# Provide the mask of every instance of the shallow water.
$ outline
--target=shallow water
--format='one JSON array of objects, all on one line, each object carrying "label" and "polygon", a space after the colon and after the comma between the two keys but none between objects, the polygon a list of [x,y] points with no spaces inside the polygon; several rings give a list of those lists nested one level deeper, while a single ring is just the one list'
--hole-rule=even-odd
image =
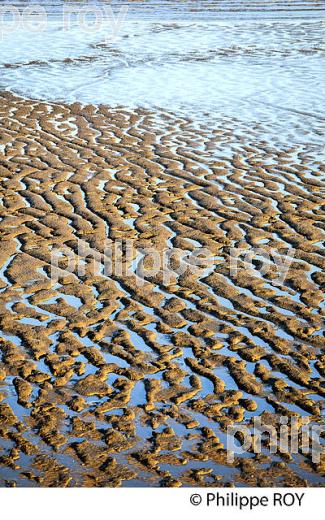
[{"label": "shallow water", "polygon": [[[303,1],[288,4],[282,1],[272,2],[166,2],[149,1],[145,3],[131,2],[121,19],[121,26],[112,39],[112,19],[109,13],[104,14],[105,2],[95,4],[104,18],[99,30],[89,32],[72,17],[69,31],[64,24],[63,4],[46,2],[47,23],[45,28],[38,32],[21,27],[19,31],[7,32],[10,20],[2,24],[3,40],[0,46],[1,89],[8,89],[27,97],[57,101],[103,104],[128,107],[158,107],[187,115],[202,122],[216,122],[222,117],[235,117],[246,123],[260,122],[266,125],[272,139],[279,138],[288,142],[321,143],[322,108],[324,87],[324,48],[321,43],[324,38],[324,2]],[[118,17],[121,3],[114,4],[114,16]],[[20,1],[19,5],[23,10],[25,3]]]}]

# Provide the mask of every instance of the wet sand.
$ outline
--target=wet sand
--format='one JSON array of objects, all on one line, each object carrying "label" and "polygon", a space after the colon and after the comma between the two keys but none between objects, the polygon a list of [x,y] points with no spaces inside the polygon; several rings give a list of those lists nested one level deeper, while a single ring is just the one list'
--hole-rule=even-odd
[{"label": "wet sand", "polygon": [[[324,376],[322,291],[324,258],[321,244],[324,213],[321,208],[324,167],[311,148],[277,145],[262,140],[263,125],[247,127],[229,116],[213,128],[164,111],[136,110],[27,101],[5,92],[0,95],[0,195],[1,199],[0,306],[0,486],[294,486],[321,485],[325,462],[314,463],[309,453],[269,452],[267,439],[261,454],[248,453],[227,459],[226,433],[228,425],[250,424],[256,415],[279,429],[279,416],[309,418],[311,424],[322,424],[321,405],[324,395]],[[132,241],[135,248],[208,248],[213,254],[213,270],[200,278],[188,272],[165,283],[159,275],[148,278],[142,287],[136,285],[132,266],[128,276],[94,274],[90,259],[84,273],[51,279],[51,251],[64,246],[76,257],[80,240],[102,255],[106,239]],[[278,286],[276,266],[261,274],[257,261],[251,272],[240,262],[235,274],[230,269],[232,248],[260,248],[270,254],[276,249],[281,260],[294,252],[285,281]],[[219,160],[214,159],[214,151],[219,149]]]}]

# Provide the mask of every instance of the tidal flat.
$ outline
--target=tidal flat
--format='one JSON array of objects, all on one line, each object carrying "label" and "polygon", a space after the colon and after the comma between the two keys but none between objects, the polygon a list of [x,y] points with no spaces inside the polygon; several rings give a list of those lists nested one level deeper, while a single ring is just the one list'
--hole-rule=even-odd
[{"label": "tidal flat", "polygon": [[[215,486],[298,487],[324,485],[324,456],[314,457],[309,436],[299,434],[297,451],[284,443],[272,450],[270,438],[264,435],[259,452],[254,450],[255,437],[245,452],[229,457],[229,428],[241,426],[252,432],[256,416],[280,435],[285,419],[322,428],[324,395],[324,196],[323,125],[317,72],[322,54],[317,42],[323,24],[318,17],[322,2],[303,2],[311,17],[283,21],[283,2],[268,11],[268,2],[261,3],[268,19],[253,14],[244,24],[231,17],[236,2],[227,3],[228,20],[216,21],[223,29],[222,47],[213,37],[214,54],[208,44],[211,27],[197,28],[190,2],[173,11],[173,18],[189,9],[191,18],[181,22],[146,20],[146,32],[131,19],[134,42],[128,68],[123,68],[123,37],[113,44],[78,40],[95,54],[81,60],[67,55],[68,42],[57,47],[24,47],[24,57],[16,46],[11,63],[0,54],[0,238],[0,486],[21,487]],[[190,267],[177,275],[148,272],[140,284],[137,277],[138,251],[209,250],[213,262],[200,272]],[[98,267],[109,241],[122,245],[121,268],[109,273]],[[185,33],[202,52],[175,47],[178,31]],[[189,93],[185,102],[173,94],[183,73]],[[159,49],[170,31],[169,62],[163,66]],[[137,30],[148,61],[136,59]],[[243,70],[255,81],[236,91]],[[268,89],[258,90],[266,69]],[[280,38],[276,45],[267,44],[269,35]],[[283,85],[278,74],[287,63]],[[104,80],[93,90],[96,79],[95,71]],[[131,244],[131,257],[123,248],[123,243]],[[209,2],[202,2],[201,11],[206,14]],[[53,23],[43,37],[53,36]],[[277,76],[283,96],[280,101],[276,81]],[[212,95],[203,88],[209,79]],[[208,68],[197,69],[200,62],[208,62]],[[255,23],[255,34],[244,25]],[[172,84],[163,87],[169,73]],[[245,254],[254,252],[251,263]],[[196,37],[206,33],[204,43]],[[236,32],[236,46],[230,38]],[[49,88],[42,88],[46,76]]]}]

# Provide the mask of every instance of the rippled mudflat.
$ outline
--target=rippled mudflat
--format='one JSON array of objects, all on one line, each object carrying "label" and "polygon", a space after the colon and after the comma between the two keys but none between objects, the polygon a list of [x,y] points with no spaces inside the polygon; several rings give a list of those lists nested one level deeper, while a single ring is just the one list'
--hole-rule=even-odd
[{"label": "rippled mudflat", "polygon": [[[324,463],[304,448],[310,439],[300,440],[297,452],[284,448],[272,452],[266,437],[258,454],[251,449],[230,459],[227,432],[230,426],[244,425],[250,430],[257,416],[280,432],[283,417],[298,424],[323,425],[322,404],[324,396],[323,315],[323,195],[321,67],[322,2],[303,2],[295,9],[284,3],[257,3],[248,7],[240,3],[178,3],[174,5],[148,3],[143,7],[140,21],[135,3],[115,43],[102,43],[104,34],[61,33],[58,27],[58,8],[52,9],[49,30],[37,36],[24,32],[10,36],[10,58],[0,44],[1,81],[0,184],[1,209],[0,300],[0,485],[21,486],[224,486],[321,485]],[[212,255],[212,267],[198,275],[189,269],[180,276],[147,275],[142,285],[136,281],[137,257],[122,250],[123,272],[95,271],[93,262],[104,253],[107,240],[131,243],[135,252],[146,248],[193,251],[208,249]],[[64,251],[57,265],[64,270],[72,258],[71,274],[53,277],[53,251]],[[237,251],[259,251],[251,264],[234,260]],[[80,260],[80,243],[92,249],[92,255]],[[267,269],[262,269],[263,253],[271,261]],[[287,267],[279,284],[279,262]]]}]

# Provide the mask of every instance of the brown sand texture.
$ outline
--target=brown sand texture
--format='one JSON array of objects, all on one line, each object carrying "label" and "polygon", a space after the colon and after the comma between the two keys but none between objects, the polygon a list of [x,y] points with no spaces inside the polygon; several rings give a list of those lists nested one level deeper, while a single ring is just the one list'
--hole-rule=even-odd
[{"label": "brown sand texture", "polygon": [[[314,155],[294,146],[277,146],[260,139],[263,127],[240,128],[240,122],[228,119],[215,129],[165,112],[49,103],[24,100],[8,93],[0,94],[0,212],[0,486],[110,487],[123,486],[321,486],[325,460],[315,461],[302,443],[294,455],[284,448],[270,454],[268,437],[263,440],[261,452],[240,454],[229,460],[226,435],[228,427],[246,424],[249,429],[255,416],[279,430],[281,417],[296,418],[298,425],[307,417],[310,424],[322,425],[321,405],[324,397],[324,364],[321,308],[324,258],[321,246],[324,213],[321,208],[324,167]],[[152,247],[159,251],[168,247],[184,249],[207,248],[213,253],[213,269],[199,277],[189,270],[165,283],[159,274],[147,278],[142,286],[137,286],[132,268],[126,275],[94,273],[92,258],[81,275],[77,272],[51,279],[51,251],[64,246],[77,261],[79,240],[101,255],[107,238],[113,241],[130,240],[136,249]],[[281,258],[295,250],[284,282],[277,286],[275,263],[262,275],[239,264],[235,274],[230,271],[232,248],[260,248],[267,252],[276,250]],[[229,152],[215,161],[212,150],[225,149]]]}]

